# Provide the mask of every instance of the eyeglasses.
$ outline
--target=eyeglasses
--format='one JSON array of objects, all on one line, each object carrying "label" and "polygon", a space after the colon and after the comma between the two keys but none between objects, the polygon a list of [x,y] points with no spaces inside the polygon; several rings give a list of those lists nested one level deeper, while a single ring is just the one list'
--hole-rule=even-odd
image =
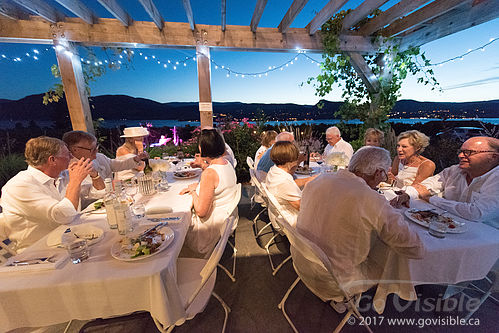
[{"label": "eyeglasses", "polygon": [[473,155],[481,153],[498,153],[495,151],[484,151],[472,150],[460,149],[457,151],[457,155],[460,155],[461,153],[466,157],[468,158]]},{"label": "eyeglasses", "polygon": [[385,170],[381,169],[379,170],[381,171],[383,175],[383,180],[382,178],[381,182],[387,182],[388,180],[388,176]]},{"label": "eyeglasses", "polygon": [[93,152],[97,151],[99,149],[99,145],[96,145],[96,146],[92,148],[88,148],[79,146],[75,146],[75,148],[83,149],[88,151],[92,153]]}]

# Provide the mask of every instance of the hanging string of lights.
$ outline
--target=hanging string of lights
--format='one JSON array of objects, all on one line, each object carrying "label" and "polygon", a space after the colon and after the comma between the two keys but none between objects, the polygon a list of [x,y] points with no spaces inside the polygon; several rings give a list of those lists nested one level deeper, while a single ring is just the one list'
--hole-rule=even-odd
[{"label": "hanging string of lights", "polygon": [[[178,68],[187,67],[189,61],[196,61],[196,55],[192,56],[186,56],[183,58],[175,60],[169,59],[163,60],[155,55],[140,51],[141,52],[130,50],[123,50],[122,54],[116,55],[113,59],[105,60],[93,59],[89,57],[80,57],[80,62],[96,66],[101,66],[121,64],[125,61],[125,57],[131,56],[140,57],[146,61],[154,62],[165,69],[170,69],[177,70]],[[269,66],[266,70],[255,72],[246,72],[233,69],[225,65],[219,63],[213,59],[210,60],[215,70],[221,70],[225,71],[227,77],[233,76],[243,78],[247,77],[260,78],[266,76],[270,73],[284,70],[298,61],[300,57],[307,59],[312,63],[320,67],[320,62],[310,56],[303,50],[298,50],[298,53],[294,55],[289,59],[280,65]],[[51,51],[56,47],[50,47],[42,49],[34,49],[30,52],[26,52],[23,56],[8,56],[4,54],[0,54],[0,64],[3,61],[22,62],[28,59],[37,61],[41,58],[42,54]],[[499,37],[491,38],[487,43],[474,49],[470,49],[466,52],[460,55],[438,62],[428,65],[428,67],[438,66],[440,67],[447,63],[453,62],[457,60],[463,60],[464,57],[478,51],[485,51],[485,48],[499,40]],[[128,52],[132,53],[129,56]]]}]

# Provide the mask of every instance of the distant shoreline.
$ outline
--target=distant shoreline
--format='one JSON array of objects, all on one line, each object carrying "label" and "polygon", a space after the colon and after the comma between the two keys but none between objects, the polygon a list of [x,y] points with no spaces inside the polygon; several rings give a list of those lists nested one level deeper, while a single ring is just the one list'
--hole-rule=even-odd
[{"label": "distant shoreline", "polygon": [[[180,127],[191,126],[196,127],[200,125],[199,121],[158,120],[105,120],[101,123],[101,127],[106,128],[114,128],[122,126],[145,126],[146,124],[150,124],[154,127]],[[332,125],[337,124],[341,121],[338,119],[319,119],[317,120],[304,120],[282,121],[268,121],[264,123],[267,125],[294,125],[296,126],[306,124],[316,125],[321,124]],[[431,118],[392,118],[388,121],[392,123],[414,124],[419,123],[423,124],[433,121],[442,121],[441,119]],[[485,123],[489,123],[495,125],[499,125],[499,117],[495,118],[458,118],[447,119],[444,121],[481,121]],[[24,120],[2,120],[0,123],[0,129],[14,129],[17,123],[21,123],[25,127],[29,126],[30,121]],[[41,120],[39,121],[34,121],[39,127],[52,127],[55,123],[52,121]],[[361,124],[361,121],[357,120],[352,120],[345,122],[349,124]]]}]

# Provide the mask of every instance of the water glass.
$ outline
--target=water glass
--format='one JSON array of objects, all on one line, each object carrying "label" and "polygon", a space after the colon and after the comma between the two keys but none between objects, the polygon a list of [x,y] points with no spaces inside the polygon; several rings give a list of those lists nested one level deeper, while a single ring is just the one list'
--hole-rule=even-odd
[{"label": "water glass", "polygon": [[429,226],[429,234],[435,237],[440,238],[445,238],[445,234],[447,231],[448,226],[446,223],[438,221],[439,220],[431,220]]},{"label": "water glass", "polygon": [[67,248],[69,256],[73,264],[77,264],[89,258],[89,252],[87,242],[85,239],[80,239],[75,240],[68,244]]},{"label": "water glass", "polygon": [[145,217],[145,206],[142,204],[136,204],[132,206],[132,210],[134,214],[137,219],[141,219],[141,218]]}]

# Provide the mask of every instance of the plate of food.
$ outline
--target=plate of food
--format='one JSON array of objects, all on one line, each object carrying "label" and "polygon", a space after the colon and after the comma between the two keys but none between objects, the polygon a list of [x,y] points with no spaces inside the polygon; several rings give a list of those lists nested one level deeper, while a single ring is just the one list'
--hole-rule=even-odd
[{"label": "plate of food", "polygon": [[315,171],[315,170],[307,166],[298,166],[298,167],[295,172],[296,174],[301,175],[310,175],[316,172]]},{"label": "plate of food", "polygon": [[457,217],[446,215],[448,214],[440,213],[433,209],[423,210],[413,209],[409,209],[404,213],[410,220],[424,227],[429,228],[430,222],[434,220],[448,224],[447,233],[463,233],[467,231],[467,227],[466,223],[459,221]]},{"label": "plate of food", "polygon": [[123,238],[114,244],[111,248],[111,254],[113,258],[122,261],[135,261],[148,258],[159,253],[168,247],[173,240],[174,236],[173,230],[167,226],[163,226],[152,230],[149,229],[158,224],[143,224],[131,235]]},{"label": "plate of food", "polygon": [[199,174],[199,172],[192,170],[188,170],[184,171],[177,171],[173,173],[173,177],[177,179],[189,179],[197,177]]},{"label": "plate of food", "polygon": [[88,245],[92,245],[99,242],[104,236],[104,230],[99,227],[89,223],[74,225],[64,225],[59,227],[50,233],[47,238],[47,246],[62,246],[62,236],[68,228],[70,232],[74,238],[74,239],[79,238],[86,239]]},{"label": "plate of food", "polygon": [[80,212],[83,214],[104,214],[106,213],[104,201],[100,199],[90,204],[84,209]]}]

